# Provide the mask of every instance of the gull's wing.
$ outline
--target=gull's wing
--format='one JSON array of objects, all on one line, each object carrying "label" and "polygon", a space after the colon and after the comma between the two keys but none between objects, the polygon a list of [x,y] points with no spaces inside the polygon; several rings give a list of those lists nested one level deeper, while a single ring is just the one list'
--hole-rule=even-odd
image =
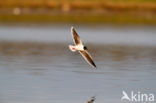
[{"label": "gull's wing", "polygon": [[82,44],[82,42],[79,36],[76,32],[74,28],[72,26],[71,28],[71,32],[73,36],[73,38],[75,45]]},{"label": "gull's wing", "polygon": [[96,68],[96,66],[90,54],[85,50],[81,51],[79,51],[80,53],[83,57],[89,64],[95,68]]}]

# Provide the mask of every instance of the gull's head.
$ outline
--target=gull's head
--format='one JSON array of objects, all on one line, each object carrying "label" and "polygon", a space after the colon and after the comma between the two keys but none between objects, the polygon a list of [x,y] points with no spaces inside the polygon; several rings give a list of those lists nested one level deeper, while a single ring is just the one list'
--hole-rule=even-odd
[{"label": "gull's head", "polygon": [[83,48],[84,50],[88,50],[88,49],[85,45]]}]

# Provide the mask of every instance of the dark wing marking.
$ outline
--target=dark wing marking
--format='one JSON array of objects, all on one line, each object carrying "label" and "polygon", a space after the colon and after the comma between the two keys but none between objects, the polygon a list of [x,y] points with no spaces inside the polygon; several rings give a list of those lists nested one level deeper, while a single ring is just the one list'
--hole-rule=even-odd
[{"label": "dark wing marking", "polygon": [[80,53],[87,62],[92,66],[96,68],[96,66],[90,54],[85,50],[81,51],[79,51]]},{"label": "dark wing marking", "polygon": [[79,36],[76,32],[74,28],[72,26],[71,30],[73,37],[74,42],[76,45],[81,44],[82,44],[82,42]]}]

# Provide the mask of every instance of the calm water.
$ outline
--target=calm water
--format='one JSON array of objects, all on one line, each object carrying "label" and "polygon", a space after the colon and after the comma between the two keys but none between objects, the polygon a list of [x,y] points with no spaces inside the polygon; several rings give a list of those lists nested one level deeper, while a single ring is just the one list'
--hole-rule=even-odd
[{"label": "calm water", "polygon": [[93,96],[96,96],[96,103],[124,103],[120,100],[123,90],[130,94],[131,91],[145,93],[152,93],[156,95],[156,29],[153,27],[122,27],[102,26],[90,27],[86,26],[76,27],[77,31],[83,39],[93,57],[98,68],[97,71],[89,66],[78,53],[72,53],[68,48],[69,43],[73,44],[70,32],[70,26],[66,25],[59,25],[55,26],[51,25],[42,26],[28,25],[30,26],[8,25],[2,26],[1,24],[0,29],[0,99],[0,103],[84,103]]}]

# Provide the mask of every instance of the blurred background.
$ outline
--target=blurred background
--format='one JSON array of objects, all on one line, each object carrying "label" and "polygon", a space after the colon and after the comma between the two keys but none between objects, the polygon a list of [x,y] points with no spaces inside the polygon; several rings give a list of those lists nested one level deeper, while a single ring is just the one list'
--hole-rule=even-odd
[{"label": "blurred background", "polygon": [[[78,103],[84,103],[93,96],[96,96],[96,103],[124,103],[120,100],[122,96],[122,91],[124,91],[130,95],[130,91],[145,93],[147,94],[152,93],[156,95],[156,17],[156,0],[1,0],[0,3],[0,103]],[[92,55],[98,68],[97,70],[90,67],[78,52],[73,53],[68,49],[68,45],[73,43],[72,37],[70,31],[71,26],[74,26],[77,32],[80,36]]]},{"label": "blurred background", "polygon": [[106,23],[111,24],[109,23],[128,24],[134,24],[132,23],[139,24],[149,24],[154,25],[156,22],[156,5],[155,0],[6,0],[4,1],[0,1],[0,22],[37,22],[35,23],[41,22],[62,23]]}]

